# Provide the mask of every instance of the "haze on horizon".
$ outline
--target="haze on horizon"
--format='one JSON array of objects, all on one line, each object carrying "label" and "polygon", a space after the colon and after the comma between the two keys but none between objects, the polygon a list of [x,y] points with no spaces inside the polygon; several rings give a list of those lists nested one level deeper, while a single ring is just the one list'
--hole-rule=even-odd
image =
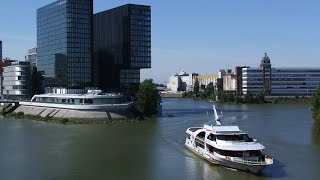
[{"label": "haze on horizon", "polygon": [[[94,1],[94,11],[98,12],[125,4],[131,3],[151,5],[152,19],[152,68],[143,70],[141,79],[152,78],[158,83],[166,84],[170,76],[183,70],[189,73],[195,72],[202,74],[216,74],[220,68],[231,69],[238,65],[257,66],[266,51],[274,67],[320,67],[319,55],[320,49],[320,23],[318,19],[320,15],[320,1],[314,0],[304,1],[300,0],[238,1],[234,0],[224,1],[201,0],[196,2],[191,0],[177,1],[161,0],[163,1],[138,0]],[[23,60],[28,49],[36,46],[36,9],[55,1],[53,0],[31,1],[11,0],[0,2],[0,21],[3,25],[0,29],[0,38],[3,42],[3,57],[9,57],[13,59]]]}]

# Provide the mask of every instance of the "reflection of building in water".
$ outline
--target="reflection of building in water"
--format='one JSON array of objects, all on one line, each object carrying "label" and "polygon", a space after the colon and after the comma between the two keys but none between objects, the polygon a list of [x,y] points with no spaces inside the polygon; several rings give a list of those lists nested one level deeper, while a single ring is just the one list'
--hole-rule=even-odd
[{"label": "reflection of building in water", "polygon": [[313,124],[312,131],[313,129],[312,134],[312,139],[314,144],[316,145],[320,145],[320,121],[319,123],[316,119]]},{"label": "reflection of building in water", "polygon": [[[67,75],[66,77],[67,69],[67,56],[63,54],[55,54],[55,70],[54,68],[56,78],[55,78],[56,80],[57,81],[52,83],[61,84],[63,88],[64,87],[67,86]],[[71,86],[77,86],[75,85],[81,82],[77,82],[76,79],[72,79],[71,82]]]}]

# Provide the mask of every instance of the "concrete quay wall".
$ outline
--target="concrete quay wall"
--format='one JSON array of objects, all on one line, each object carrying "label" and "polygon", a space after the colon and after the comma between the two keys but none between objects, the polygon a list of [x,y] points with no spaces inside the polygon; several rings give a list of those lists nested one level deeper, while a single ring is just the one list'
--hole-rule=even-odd
[{"label": "concrete quay wall", "polygon": [[100,111],[76,110],[57,108],[40,107],[34,106],[19,105],[13,112],[16,113],[22,112],[25,114],[36,116],[39,116],[43,118],[62,118],[83,119],[93,119],[112,120],[119,119],[132,118],[137,116],[136,111],[135,111],[133,106],[129,106],[127,109],[123,110],[116,110]]}]

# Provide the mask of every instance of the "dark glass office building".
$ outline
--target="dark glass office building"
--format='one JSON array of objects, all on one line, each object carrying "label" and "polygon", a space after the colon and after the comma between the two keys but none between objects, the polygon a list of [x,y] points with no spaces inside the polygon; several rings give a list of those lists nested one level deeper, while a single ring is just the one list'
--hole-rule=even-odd
[{"label": "dark glass office building", "polygon": [[99,88],[106,91],[120,91],[133,94],[137,88],[140,82],[140,69],[145,68],[151,68],[151,6],[129,4],[119,7],[95,14],[94,17],[94,55],[95,75]]},{"label": "dark glass office building", "polygon": [[37,26],[38,70],[44,75],[45,87],[59,87],[80,89],[86,87],[92,87],[93,83],[92,59],[93,47],[93,34],[92,30],[93,24],[93,0],[59,0],[37,10]]},{"label": "dark glass office building", "polygon": [[2,41],[0,41],[0,61],[2,61]]}]

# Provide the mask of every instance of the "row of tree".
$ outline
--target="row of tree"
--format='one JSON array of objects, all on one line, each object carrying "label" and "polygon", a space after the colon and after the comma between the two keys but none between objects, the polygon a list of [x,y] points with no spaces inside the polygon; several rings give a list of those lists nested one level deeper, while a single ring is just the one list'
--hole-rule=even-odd
[{"label": "row of tree", "polygon": [[311,99],[311,103],[312,113],[313,118],[317,121],[320,122],[320,88],[318,88],[315,93]]},{"label": "row of tree", "polygon": [[230,93],[223,91],[220,93],[218,93],[218,99],[220,102],[233,103],[241,104],[242,103],[257,104],[261,104],[265,103],[265,96],[262,92],[257,94],[258,95],[253,95],[252,93],[248,92],[244,95],[243,94],[239,95],[235,95],[232,93]]},{"label": "row of tree", "polygon": [[260,104],[265,103],[265,96],[262,92],[256,95],[254,95],[249,92],[247,94],[243,95],[244,94],[236,95],[235,94],[225,91],[224,91],[217,93],[214,90],[214,88],[213,83],[209,83],[206,88],[202,87],[201,90],[203,91],[200,91],[200,87],[199,82],[196,78],[194,85],[193,91],[183,93],[182,97],[192,97],[196,98],[205,99],[215,100],[217,95],[220,102],[233,103],[239,103],[237,104],[246,103],[256,103]]},{"label": "row of tree", "polygon": [[236,95],[232,93],[224,91],[221,92],[216,94],[216,93],[208,91],[209,90],[203,90],[205,91],[200,91],[197,93],[196,93],[192,91],[188,92],[184,92],[182,95],[182,97],[189,98],[196,98],[210,100],[215,100],[218,95],[218,100],[219,102],[232,103],[243,104],[241,103],[257,104],[261,104],[265,103],[265,97],[263,93],[260,93],[256,95],[254,95],[249,92],[247,94],[243,95],[244,94],[238,95]]}]

